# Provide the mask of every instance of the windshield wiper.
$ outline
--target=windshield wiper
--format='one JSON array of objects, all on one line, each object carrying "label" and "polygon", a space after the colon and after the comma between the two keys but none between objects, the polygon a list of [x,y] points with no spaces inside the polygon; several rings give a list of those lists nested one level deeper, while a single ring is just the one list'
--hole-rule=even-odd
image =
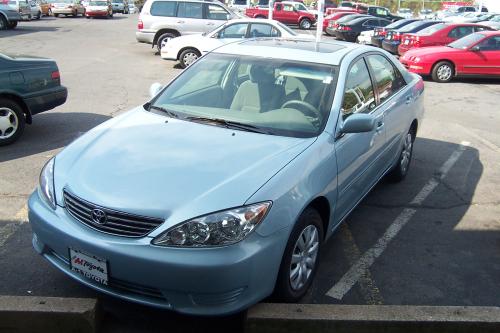
[{"label": "windshield wiper", "polygon": [[213,123],[218,125],[222,125],[228,128],[236,129],[251,132],[265,134],[274,134],[271,132],[263,129],[253,125],[241,123],[233,121],[230,121],[218,118],[201,117],[195,116],[190,116],[185,118],[186,119],[191,121],[207,123]]},{"label": "windshield wiper", "polygon": [[149,110],[154,109],[152,110],[157,110],[167,114],[169,117],[174,118],[179,118],[178,114],[174,113],[174,112],[163,107],[152,105],[150,105],[149,108]]}]

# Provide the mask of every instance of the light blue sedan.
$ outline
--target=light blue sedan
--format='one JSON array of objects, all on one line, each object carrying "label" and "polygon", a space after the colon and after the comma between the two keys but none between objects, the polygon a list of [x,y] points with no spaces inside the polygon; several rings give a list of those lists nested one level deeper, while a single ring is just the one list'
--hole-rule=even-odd
[{"label": "light blue sedan", "polygon": [[397,182],[407,175],[411,160],[413,143],[423,115],[423,82],[419,76],[409,73],[390,55],[383,50],[347,43],[318,43],[308,40],[261,39],[242,41],[226,45],[202,57],[164,88],[153,87],[154,96],[151,101],[100,125],[79,138],[46,164],[41,173],[39,189],[29,198],[29,213],[35,250],[69,276],[92,288],[124,299],[190,314],[217,315],[243,310],[273,293],[283,301],[297,301],[306,293],[317,269],[323,243],[379,180],[386,175]]}]

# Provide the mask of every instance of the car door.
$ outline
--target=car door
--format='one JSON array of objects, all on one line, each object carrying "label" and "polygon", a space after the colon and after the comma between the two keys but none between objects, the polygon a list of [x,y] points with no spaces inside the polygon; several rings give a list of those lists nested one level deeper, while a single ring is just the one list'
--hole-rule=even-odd
[{"label": "car door", "polygon": [[467,51],[468,55],[468,61],[463,65],[464,73],[468,74],[489,75],[500,75],[500,36],[491,36],[481,41]]},{"label": "car door", "polygon": [[282,9],[283,20],[282,22],[289,24],[298,24],[300,15],[292,4],[283,4],[283,11]]},{"label": "car door", "polygon": [[449,32],[445,40],[445,43],[448,44],[456,40],[466,36],[474,32],[473,27],[474,26],[461,26],[453,29]]},{"label": "car door", "polygon": [[[338,197],[335,214],[337,220],[342,219],[357,204],[376,182],[381,172],[380,158],[385,145],[385,131],[383,110],[377,107],[374,86],[365,60],[362,56],[352,63],[347,73],[341,112],[335,145],[337,159],[338,187]],[[373,114],[376,118],[376,128],[370,132],[341,134],[340,130],[343,122],[354,113],[366,113]]]},{"label": "car door", "polygon": [[211,31],[225,23],[231,17],[230,13],[226,11],[226,9],[219,5],[214,3],[209,4],[204,4],[204,28],[203,32],[207,32]]},{"label": "car door", "polygon": [[410,122],[408,118],[411,113],[412,92],[408,87],[401,72],[395,67],[391,60],[380,54],[369,54],[366,58],[375,83],[378,109],[384,116],[384,123],[386,139],[386,145],[383,154],[384,166],[380,168],[383,173],[395,160],[399,155],[403,136],[407,133]]},{"label": "car door", "polygon": [[208,27],[207,24],[203,18],[203,4],[198,2],[186,2],[182,1],[178,2],[177,9],[177,24],[180,30],[183,35],[196,34],[204,32],[208,32],[216,28],[216,26]]}]

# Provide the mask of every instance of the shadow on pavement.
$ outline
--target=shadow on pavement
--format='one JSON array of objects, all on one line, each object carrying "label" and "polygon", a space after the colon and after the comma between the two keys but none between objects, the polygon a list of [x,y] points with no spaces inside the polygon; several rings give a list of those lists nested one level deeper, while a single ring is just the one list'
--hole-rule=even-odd
[{"label": "shadow on pavement", "polygon": [[90,129],[111,118],[111,117],[103,115],[90,113],[82,113],[60,112],[45,112],[33,116],[33,123],[30,125],[26,125],[25,131],[18,141],[8,146],[0,147],[0,162],[3,162],[19,158],[64,147]]},{"label": "shadow on pavement", "polygon": [[[0,38],[4,37],[8,37],[17,36],[33,33],[42,32],[52,32],[57,31],[61,28],[59,27],[47,27],[36,25],[22,25],[22,21],[21,23],[16,29],[10,30],[0,30]],[[11,52],[16,50],[10,50],[7,48],[2,50],[6,52],[12,51]]]}]

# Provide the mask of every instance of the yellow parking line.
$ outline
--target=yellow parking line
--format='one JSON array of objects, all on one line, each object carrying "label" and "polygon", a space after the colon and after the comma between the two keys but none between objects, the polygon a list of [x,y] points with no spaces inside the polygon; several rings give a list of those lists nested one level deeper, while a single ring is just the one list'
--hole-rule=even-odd
[{"label": "yellow parking line", "polygon": [[[358,281],[361,293],[367,305],[383,305],[383,300],[380,291],[372,278],[370,271],[367,269],[362,275]],[[347,258],[350,266],[354,265],[362,256],[361,252],[355,242],[352,234],[346,222],[340,226],[340,234],[344,251]]]},{"label": "yellow parking line", "polygon": [[17,213],[14,218],[14,220],[20,223],[24,223],[28,221],[28,214],[27,205],[25,204]]}]

